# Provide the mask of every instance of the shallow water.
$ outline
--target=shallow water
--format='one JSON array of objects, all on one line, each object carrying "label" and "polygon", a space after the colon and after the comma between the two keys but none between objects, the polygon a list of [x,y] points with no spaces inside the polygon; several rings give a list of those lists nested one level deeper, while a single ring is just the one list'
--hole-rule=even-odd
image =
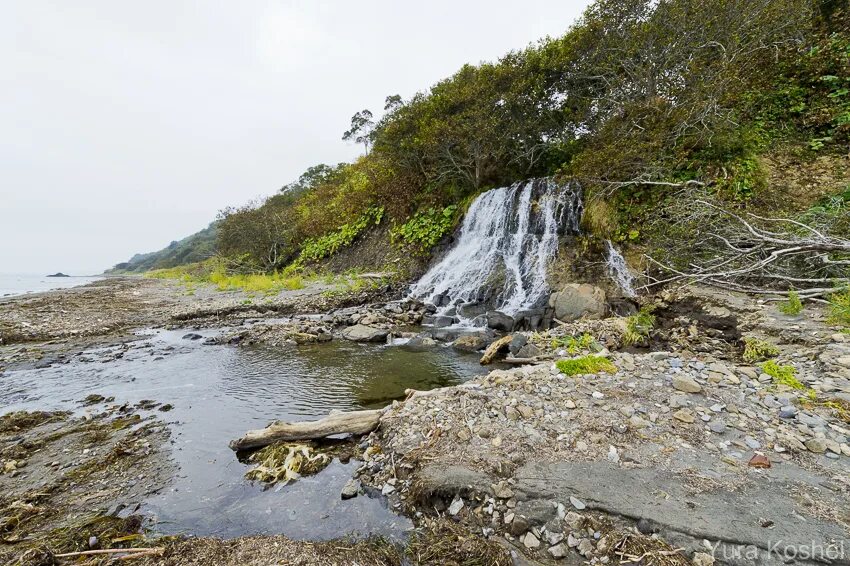
[{"label": "shallow water", "polygon": [[360,463],[334,463],[315,477],[303,478],[278,490],[266,490],[243,479],[247,466],[239,462],[227,445],[228,441],[275,419],[298,420],[326,415],[331,409],[347,410],[385,406],[392,399],[403,397],[405,388],[428,389],[455,384],[484,373],[475,355],[462,355],[441,346],[429,352],[411,352],[395,346],[357,344],[338,341],[286,351],[264,347],[250,348],[208,345],[182,338],[186,331],[156,331],[127,350],[120,359],[112,359],[121,347],[87,351],[69,363],[42,369],[12,371],[0,376],[0,413],[23,409],[81,409],[80,400],[92,393],[115,397],[115,403],[136,403],[146,398],[175,406],[171,412],[156,414],[168,423],[172,433],[172,455],[180,469],[176,478],[162,493],[143,502],[142,512],[155,518],[153,528],[159,532],[230,537],[248,534],[281,533],[294,538],[326,539],[352,534],[378,534],[392,538],[401,537],[410,521],[387,510],[385,500],[362,496],[343,502],[338,493]]},{"label": "shallow water", "polygon": [[46,277],[46,275],[28,274],[12,274],[0,273],[0,298],[37,292],[42,292],[51,290],[68,288],[83,285],[102,279],[102,277],[94,276]]}]

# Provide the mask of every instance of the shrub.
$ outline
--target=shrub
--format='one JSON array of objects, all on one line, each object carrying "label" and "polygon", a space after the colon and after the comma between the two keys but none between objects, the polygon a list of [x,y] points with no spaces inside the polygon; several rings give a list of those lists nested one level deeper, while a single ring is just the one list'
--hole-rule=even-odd
[{"label": "shrub", "polygon": [[616,373],[617,369],[615,365],[605,357],[593,355],[588,355],[576,358],[560,360],[556,362],[557,369],[563,374],[569,376],[584,374],[593,374],[603,372],[612,373]]},{"label": "shrub", "polygon": [[769,342],[755,338],[744,338],[745,344],[743,359],[747,362],[751,363],[760,362],[776,356],[779,354],[778,348]]},{"label": "shrub", "polygon": [[845,288],[832,294],[829,298],[830,307],[829,322],[847,327],[850,327],[850,286]]},{"label": "shrub", "polygon": [[588,333],[584,333],[579,337],[568,336],[559,338],[554,338],[551,343],[552,349],[563,348],[570,354],[574,355],[592,348],[595,343],[594,337]]},{"label": "shrub", "polygon": [[409,246],[420,252],[425,252],[431,249],[451,230],[454,225],[458,209],[457,205],[451,205],[441,210],[433,208],[415,214],[405,223],[394,228],[391,232],[391,237],[394,243],[401,243]]},{"label": "shrub", "polygon": [[761,370],[772,378],[774,383],[778,385],[784,385],[796,390],[802,390],[806,388],[796,377],[796,369],[790,365],[779,365],[773,359],[760,365]]},{"label": "shrub", "polygon": [[379,225],[383,217],[384,211],[383,207],[371,207],[353,223],[345,224],[338,229],[321,237],[306,239],[296,263],[301,264],[312,262],[335,254],[340,248],[349,246],[365,229],[372,225]]},{"label": "shrub", "polygon": [[778,305],[778,309],[784,314],[794,316],[799,315],[803,309],[803,305],[797,292],[793,290],[789,292],[787,301],[782,302]]},{"label": "shrub", "polygon": [[646,305],[641,308],[637,314],[631,316],[626,319],[626,331],[624,335],[623,340],[626,345],[633,345],[645,342],[648,338],[651,331],[654,328],[656,320],[653,314],[654,306],[650,305]]}]

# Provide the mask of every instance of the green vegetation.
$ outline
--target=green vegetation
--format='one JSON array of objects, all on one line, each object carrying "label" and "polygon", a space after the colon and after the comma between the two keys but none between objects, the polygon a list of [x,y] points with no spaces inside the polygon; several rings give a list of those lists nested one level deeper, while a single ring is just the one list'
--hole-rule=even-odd
[{"label": "green vegetation", "polygon": [[774,383],[778,385],[784,385],[796,390],[803,390],[807,388],[796,378],[796,369],[790,365],[779,365],[774,360],[770,360],[760,365],[761,370],[772,378]]},{"label": "green vegetation", "polygon": [[783,302],[779,303],[778,308],[783,314],[794,316],[799,315],[803,309],[803,305],[797,292],[792,290],[788,295],[788,300]]},{"label": "green vegetation", "polygon": [[612,373],[616,373],[617,369],[615,365],[605,357],[594,355],[587,355],[581,357],[556,361],[556,368],[563,374],[569,376],[584,374],[593,374],[603,372]]},{"label": "green vegetation", "polygon": [[293,269],[268,273],[229,273],[222,262],[217,260],[209,260],[205,262],[148,272],[145,277],[164,279],[175,279],[184,283],[188,294],[194,295],[197,283],[209,283],[215,285],[219,291],[227,291],[236,290],[271,294],[286,290],[302,289],[305,285],[304,278]]},{"label": "green vegetation", "polygon": [[455,224],[458,208],[455,204],[442,209],[430,208],[426,211],[416,213],[405,223],[393,228],[390,234],[393,242],[406,245],[418,252],[426,252],[433,248],[452,228]]},{"label": "green vegetation", "polygon": [[578,337],[569,336],[553,338],[551,342],[551,348],[556,349],[564,348],[570,355],[576,355],[584,351],[588,351],[595,348],[602,349],[591,334],[585,333]]},{"label": "green vegetation", "polygon": [[829,319],[830,323],[848,327],[844,330],[850,329],[850,287],[846,287],[834,293],[829,297],[829,306],[830,310]]},{"label": "green vegetation", "polygon": [[134,255],[130,260],[115,265],[109,272],[114,273],[140,273],[153,270],[173,268],[174,267],[203,261],[213,256],[216,250],[217,228],[217,223],[213,222],[206,228],[180,241],[173,241],[164,249],[154,252]]},{"label": "green vegetation", "polygon": [[744,338],[745,346],[743,354],[744,361],[751,363],[760,362],[779,355],[779,349],[769,342],[755,338],[749,337]]},{"label": "green vegetation", "polygon": [[310,238],[305,241],[297,261],[300,264],[312,262],[334,254],[341,248],[351,245],[355,238],[370,226],[380,224],[384,214],[384,209],[380,207],[371,207],[354,222],[343,225],[338,229],[317,239]]},{"label": "green vegetation", "polygon": [[626,330],[623,337],[624,344],[629,345],[633,345],[645,343],[648,339],[651,332],[655,325],[656,319],[652,313],[654,309],[654,305],[646,305],[641,308],[637,314],[631,316],[626,319]]}]

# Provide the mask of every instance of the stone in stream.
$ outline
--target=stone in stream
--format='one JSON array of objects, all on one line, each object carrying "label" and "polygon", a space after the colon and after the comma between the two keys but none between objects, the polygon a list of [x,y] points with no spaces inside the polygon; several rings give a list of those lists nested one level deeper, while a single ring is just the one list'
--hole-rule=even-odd
[{"label": "stone in stream", "polygon": [[460,351],[471,352],[476,352],[481,350],[486,347],[487,341],[482,336],[476,335],[468,335],[466,336],[462,336],[456,339],[452,344],[453,348]]},{"label": "stone in stream", "polygon": [[500,330],[506,332],[510,332],[514,329],[515,321],[513,317],[499,311],[488,311],[486,315],[487,321],[487,326],[495,330]]},{"label": "stone in stream", "polygon": [[437,343],[434,339],[427,336],[415,336],[402,346],[406,350],[416,352],[426,351],[436,346]]},{"label": "stone in stream", "polygon": [[358,342],[384,342],[389,334],[389,330],[376,328],[358,324],[346,328],[342,332],[342,336],[348,340]]},{"label": "stone in stream", "polygon": [[341,499],[346,500],[351,499],[357,496],[359,491],[360,483],[358,480],[353,479],[349,479],[343,488],[341,492]]}]

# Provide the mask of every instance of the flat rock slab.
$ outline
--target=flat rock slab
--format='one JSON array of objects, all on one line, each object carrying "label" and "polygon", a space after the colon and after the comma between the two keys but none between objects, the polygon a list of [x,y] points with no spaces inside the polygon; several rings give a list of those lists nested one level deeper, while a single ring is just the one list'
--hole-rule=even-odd
[{"label": "flat rock slab", "polygon": [[[847,505],[843,498],[819,486],[824,480],[792,464],[782,464],[780,472],[756,477],[742,489],[733,491],[721,489],[699,493],[688,492],[681,477],[668,471],[650,468],[624,469],[606,461],[594,462],[529,463],[517,470],[515,490],[520,498],[562,501],[574,496],[583,501],[589,510],[596,510],[634,520],[646,519],[657,525],[662,538],[672,545],[683,547],[691,553],[695,551],[705,552],[704,540],[720,545],[715,554],[720,562],[732,564],[783,564],[786,547],[797,553],[797,564],[850,564],[850,536],[843,526],[803,514],[790,495],[795,483],[807,484],[823,492],[824,503],[833,507]],[[818,553],[818,547],[828,560],[805,561],[803,553],[807,548]],[[719,560],[733,555],[737,550],[743,559]],[[764,521],[773,521],[769,528],[763,527]],[[836,556],[826,554],[832,549]],[[843,542],[843,553],[838,552]]]}]

